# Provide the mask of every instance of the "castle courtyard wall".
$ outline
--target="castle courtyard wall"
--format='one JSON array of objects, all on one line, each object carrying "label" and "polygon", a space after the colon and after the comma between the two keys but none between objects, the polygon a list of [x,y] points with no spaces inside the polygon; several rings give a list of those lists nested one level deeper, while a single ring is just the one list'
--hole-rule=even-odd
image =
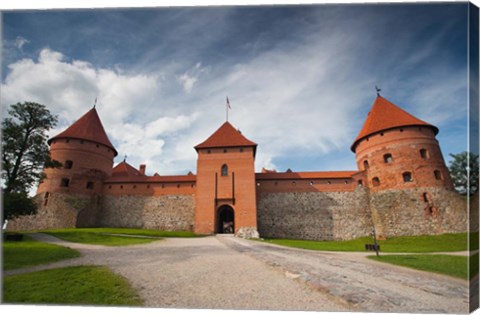
[{"label": "castle courtyard wall", "polygon": [[57,192],[53,193],[49,193],[47,197],[45,194],[39,194],[34,198],[35,202],[38,206],[38,210],[36,215],[22,216],[8,222],[8,230],[13,231],[28,231],[45,229],[68,228],[95,226],[98,213],[99,196],[91,196],[82,194],[62,193]]},{"label": "castle courtyard wall", "polygon": [[344,240],[371,235],[372,223],[368,204],[368,188],[359,187],[351,191],[307,191],[285,192],[257,192],[258,229],[261,237],[270,238],[283,238],[313,240]]},{"label": "castle courtyard wall", "polygon": [[192,231],[194,224],[195,198],[194,195],[181,195],[165,195],[153,196],[131,195],[107,195],[102,198],[101,207],[102,210],[100,214],[99,221],[100,226],[109,227],[139,228],[172,231]]},{"label": "castle courtyard wall", "polygon": [[457,192],[441,188],[430,187],[432,188],[418,188],[399,190],[389,190],[370,193],[370,206],[377,231],[377,235],[387,237],[414,235],[431,235],[447,233],[455,233],[466,232],[468,227],[468,218],[466,197],[461,196]]}]

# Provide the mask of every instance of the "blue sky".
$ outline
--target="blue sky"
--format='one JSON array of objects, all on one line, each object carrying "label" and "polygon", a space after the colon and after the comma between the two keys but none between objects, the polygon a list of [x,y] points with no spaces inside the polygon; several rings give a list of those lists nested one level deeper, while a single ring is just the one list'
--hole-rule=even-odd
[{"label": "blue sky", "polygon": [[288,6],[241,6],[162,8],[57,10],[37,11],[3,11],[1,104],[3,111],[11,104],[28,100],[44,104],[59,117],[59,125],[51,132],[52,136],[64,129],[92,107],[94,99],[98,98],[97,108],[109,136],[119,153],[116,164],[128,155],[127,161],[135,166],[146,162],[148,174],[183,174],[196,169],[196,153],[193,147],[204,140],[225,121],[225,97],[229,97],[232,108],[228,120],[248,138],[258,144],[256,163],[257,172],[263,167],[299,171],[356,169],[355,155],[349,150],[375,99],[375,84],[380,87],[383,96],[419,118],[440,127],[439,139],[444,156],[467,150],[467,3],[398,4],[331,4]]}]

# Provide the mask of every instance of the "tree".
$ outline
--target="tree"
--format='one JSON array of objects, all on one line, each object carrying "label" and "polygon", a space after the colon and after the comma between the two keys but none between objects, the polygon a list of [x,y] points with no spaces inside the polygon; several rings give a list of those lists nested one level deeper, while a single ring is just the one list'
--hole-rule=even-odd
[{"label": "tree", "polygon": [[8,113],[10,117],[5,118],[2,123],[2,172],[5,213],[4,219],[8,219],[21,215],[35,213],[36,209],[32,209],[33,202],[28,196],[28,190],[36,184],[43,178],[43,167],[58,167],[61,163],[51,160],[48,147],[46,143],[48,130],[54,127],[57,122],[57,117],[50,114],[49,110],[43,105],[32,102],[24,102],[11,105]]},{"label": "tree", "polygon": [[462,194],[468,194],[472,195],[474,193],[478,190],[479,178],[479,159],[478,155],[465,151],[458,154],[449,154],[453,158],[449,164],[449,169],[453,182],[454,187]]}]

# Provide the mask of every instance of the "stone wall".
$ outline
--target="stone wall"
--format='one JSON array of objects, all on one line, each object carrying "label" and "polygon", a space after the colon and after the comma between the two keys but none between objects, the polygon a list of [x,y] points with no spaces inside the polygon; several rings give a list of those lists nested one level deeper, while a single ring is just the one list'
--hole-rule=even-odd
[{"label": "stone wall", "polygon": [[173,231],[189,231],[193,230],[195,205],[195,197],[191,195],[175,195],[153,196],[136,196],[132,195],[116,196],[111,196],[107,195],[102,198],[101,205],[102,210],[99,217],[99,222],[100,226],[109,227],[119,227],[140,228]]},{"label": "stone wall", "polygon": [[377,235],[387,237],[411,235],[430,235],[448,233],[466,232],[468,219],[466,199],[454,191],[438,188],[424,188],[420,189],[390,190],[379,192],[371,192],[370,206],[377,231]]},{"label": "stone wall", "polygon": [[35,196],[35,201],[39,207],[36,215],[26,216],[9,221],[8,226],[8,231],[24,231],[44,229],[63,228],[71,228],[78,227],[77,223],[78,217],[83,217],[82,222],[87,226],[94,224],[97,211],[97,203],[98,197],[94,197],[86,195],[67,194],[57,193],[49,193],[47,203],[44,194]]},{"label": "stone wall", "polygon": [[354,192],[303,192],[261,193],[257,195],[258,230],[261,237],[284,238],[314,240],[346,240],[369,235],[372,228],[372,222],[368,205],[368,189],[359,187]]}]

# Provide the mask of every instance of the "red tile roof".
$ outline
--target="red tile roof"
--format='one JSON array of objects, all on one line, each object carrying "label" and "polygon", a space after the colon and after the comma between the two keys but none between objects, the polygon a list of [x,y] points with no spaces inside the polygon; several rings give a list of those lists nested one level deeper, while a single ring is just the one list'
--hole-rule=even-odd
[{"label": "red tile roof", "polygon": [[114,147],[110,141],[104,129],[97,112],[95,108],[93,108],[90,110],[65,130],[59,134],[48,140],[49,145],[53,140],[63,138],[70,138],[90,141],[104,145],[108,147],[114,151],[116,157],[117,153],[118,154]]},{"label": "red tile roof", "polygon": [[114,177],[112,173],[112,177],[108,178],[105,183],[160,183],[186,183],[184,182],[192,183],[196,183],[196,175],[189,175],[167,176],[162,176],[158,175],[150,176],[115,176]]},{"label": "red tile roof", "polygon": [[351,149],[354,153],[358,143],[365,138],[375,133],[394,128],[410,126],[424,126],[432,128],[436,135],[438,132],[438,128],[430,124],[415,117],[384,98],[380,96],[378,96],[375,101],[360,132],[351,147]]},{"label": "red tile roof", "polygon": [[320,171],[318,172],[295,172],[273,173],[256,173],[255,176],[256,180],[268,180],[297,179],[325,179],[346,178],[350,178],[359,171]]},{"label": "red tile roof", "polygon": [[122,162],[115,166],[112,170],[112,177],[147,177],[144,175],[138,170],[129,164],[125,161],[122,161]]},{"label": "red tile roof", "polygon": [[256,148],[257,144],[249,140],[245,137],[228,122],[226,122],[217,130],[206,140],[194,147],[196,150],[200,149],[209,148],[232,147],[252,147]]}]

